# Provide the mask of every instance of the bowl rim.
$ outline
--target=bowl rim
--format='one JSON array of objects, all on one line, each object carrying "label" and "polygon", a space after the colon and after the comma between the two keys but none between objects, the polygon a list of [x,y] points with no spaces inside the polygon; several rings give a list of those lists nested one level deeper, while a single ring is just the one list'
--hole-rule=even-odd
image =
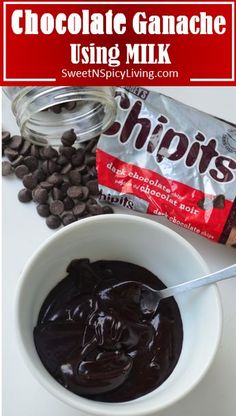
[{"label": "bowl rim", "polygon": [[[207,363],[204,365],[195,381],[176,397],[174,397],[167,403],[153,405],[148,407],[148,402],[146,409],[138,408],[138,402],[142,397],[131,401],[125,402],[111,403],[94,401],[84,398],[73,393],[63,387],[49,374],[50,378],[46,379],[43,373],[38,370],[29,356],[23,340],[23,336],[20,329],[20,301],[24,286],[23,284],[28,274],[29,270],[41,252],[62,236],[70,233],[72,229],[80,228],[94,222],[114,222],[121,221],[146,224],[160,230],[168,234],[187,248],[197,260],[204,271],[208,273],[209,269],[205,261],[199,253],[187,240],[171,229],[166,226],[147,218],[141,217],[137,215],[121,214],[113,214],[109,216],[105,214],[97,216],[86,218],[71,224],[53,234],[43,241],[28,259],[21,272],[17,284],[14,301],[14,325],[20,352],[29,371],[40,384],[55,397],[64,403],[80,411],[82,411],[90,415],[101,416],[110,416],[112,410],[113,416],[145,416],[153,414],[165,409],[173,405],[184,397],[198,385],[207,372],[215,357],[221,337],[222,329],[222,308],[218,289],[215,283],[211,285],[212,290],[212,294],[215,298],[217,307],[215,319],[216,333],[216,339],[215,344]],[[132,402],[136,407],[132,411]],[[42,370],[46,370],[42,363]]]}]

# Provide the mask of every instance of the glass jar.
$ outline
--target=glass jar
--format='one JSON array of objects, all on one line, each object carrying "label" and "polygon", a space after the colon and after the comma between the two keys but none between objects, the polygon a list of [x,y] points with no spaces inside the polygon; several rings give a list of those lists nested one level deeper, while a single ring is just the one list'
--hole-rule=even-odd
[{"label": "glass jar", "polygon": [[56,146],[60,144],[60,138],[63,132],[69,129],[73,128],[77,136],[78,142],[86,141],[94,137],[98,136],[104,131],[113,123],[116,113],[116,103],[114,99],[115,92],[114,87],[85,87],[65,86],[49,87],[8,87],[2,88],[12,103],[12,110],[14,114],[22,136],[37,145],[49,145]]}]

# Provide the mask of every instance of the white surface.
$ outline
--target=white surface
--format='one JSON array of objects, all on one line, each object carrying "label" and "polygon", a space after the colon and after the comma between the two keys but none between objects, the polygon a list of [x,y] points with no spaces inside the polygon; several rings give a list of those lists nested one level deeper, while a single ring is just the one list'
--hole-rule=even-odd
[{"label": "white surface", "polygon": [[[3,360],[3,401],[3,416],[83,416],[79,412],[63,404],[52,396],[38,384],[28,371],[18,350],[13,323],[13,301],[17,279],[27,259],[48,236],[52,235],[53,231],[49,230],[44,224],[44,220],[37,215],[32,203],[28,204],[20,204],[17,199],[17,193],[21,187],[21,181],[15,178],[3,178],[3,302],[3,329],[4,333],[3,342],[4,355]],[[236,396],[235,392],[236,378],[236,278],[218,284],[224,312],[222,339],[214,363],[200,384],[185,398],[165,411],[158,413],[158,416],[232,416],[236,414]],[[176,98],[208,112],[235,122],[236,94],[236,88],[211,87],[207,88],[173,88],[167,87],[157,89]],[[171,224],[165,218],[151,218],[156,221],[167,225],[184,237],[197,249],[206,261],[211,271],[235,263],[236,257],[236,250],[212,243],[201,237]],[[3,98],[3,127],[14,133],[18,131],[9,110],[9,103]]]}]

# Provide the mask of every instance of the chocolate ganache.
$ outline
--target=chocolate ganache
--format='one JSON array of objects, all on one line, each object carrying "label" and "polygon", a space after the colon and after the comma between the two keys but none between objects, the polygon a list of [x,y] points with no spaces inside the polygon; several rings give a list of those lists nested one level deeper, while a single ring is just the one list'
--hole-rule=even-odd
[{"label": "chocolate ganache", "polygon": [[150,392],[163,383],[173,370],[178,360],[182,347],[183,333],[181,317],[177,304],[173,298],[168,298],[160,302],[157,311],[149,311],[145,306],[145,299],[140,300],[142,288],[145,284],[145,292],[148,299],[148,289],[161,289],[166,286],[154,275],[144,268],[130,263],[119,261],[99,261],[91,263],[88,259],[76,259],[71,262],[67,269],[68,274],[49,294],[42,305],[34,332],[34,339],[37,351],[42,362],[51,375],[66,388],[76,394],[95,400],[107,402],[118,402],[132,400]]}]

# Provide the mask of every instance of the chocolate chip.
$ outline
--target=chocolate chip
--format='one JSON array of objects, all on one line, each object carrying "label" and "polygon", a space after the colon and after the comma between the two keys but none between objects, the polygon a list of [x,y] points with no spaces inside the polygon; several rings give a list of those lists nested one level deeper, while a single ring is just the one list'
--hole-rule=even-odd
[{"label": "chocolate chip", "polygon": [[53,159],[55,156],[57,159],[58,155],[58,151],[57,153],[56,149],[55,149],[50,146],[48,146],[44,148],[44,155],[46,159]]},{"label": "chocolate chip", "polygon": [[96,200],[97,199],[95,199],[91,197],[87,200],[87,205],[93,205],[93,204],[97,205],[98,204]]},{"label": "chocolate chip", "polygon": [[61,223],[61,221],[60,217],[53,215],[49,215],[46,220],[46,223],[48,227],[52,229],[56,229],[60,227]]},{"label": "chocolate chip", "polygon": [[13,171],[13,169],[11,165],[8,161],[3,161],[2,164],[2,176],[6,176],[10,175]]},{"label": "chocolate chip", "polygon": [[20,151],[20,153],[22,156],[26,156],[30,154],[31,152],[31,143],[29,141],[25,140],[24,139],[23,145]]},{"label": "chocolate chip", "polygon": [[87,165],[83,164],[81,165],[75,169],[82,174],[85,174],[88,170],[88,169]]},{"label": "chocolate chip", "polygon": [[21,189],[18,193],[18,197],[19,201],[24,203],[29,202],[32,200],[32,194],[30,190],[28,189],[22,188],[24,189]]},{"label": "chocolate chip", "polygon": [[23,179],[24,176],[29,173],[29,170],[27,166],[23,165],[20,165],[16,167],[15,170],[15,174],[18,178]]},{"label": "chocolate chip", "polygon": [[74,199],[82,197],[83,195],[82,187],[80,186],[70,186],[67,191],[67,194],[69,197]]},{"label": "chocolate chip", "polygon": [[81,199],[82,201],[86,201],[88,199],[89,195],[89,191],[88,187],[84,186],[81,187],[83,195]]},{"label": "chocolate chip", "polygon": [[72,157],[73,154],[75,154],[76,150],[74,147],[66,146],[60,146],[59,149],[59,153],[67,158],[68,161],[70,161]]},{"label": "chocolate chip", "polygon": [[60,189],[56,187],[55,186],[52,190],[52,198],[55,200],[63,200],[65,197],[66,196],[64,192]]},{"label": "chocolate chip", "polygon": [[27,167],[28,167],[31,172],[35,171],[37,169],[38,165],[38,159],[36,157],[32,156],[28,156],[24,158],[24,162]]},{"label": "chocolate chip", "polygon": [[45,218],[49,216],[50,215],[49,206],[48,204],[40,204],[38,205],[37,205],[36,209],[38,213],[41,217],[45,217]]},{"label": "chocolate chip", "polygon": [[47,160],[45,160],[42,164],[41,166],[44,173],[47,175],[50,173],[49,170],[49,161]]},{"label": "chocolate chip", "polygon": [[222,209],[225,208],[225,197],[222,193],[221,195],[216,196],[213,201],[213,207],[218,209]]},{"label": "chocolate chip", "polygon": [[80,148],[78,149],[77,149],[76,153],[72,155],[71,162],[74,167],[80,166],[84,162],[85,158],[85,153],[84,149]]},{"label": "chocolate chip", "polygon": [[91,167],[88,172],[91,178],[92,179],[96,179],[97,177],[97,171],[95,166],[93,167]]},{"label": "chocolate chip", "polygon": [[102,210],[103,214],[110,214],[114,213],[114,211],[112,207],[108,205],[106,205],[102,207]]},{"label": "chocolate chip", "polygon": [[70,187],[70,183],[66,181],[62,181],[64,182],[60,185],[60,190],[65,194],[66,194],[69,187]]},{"label": "chocolate chip", "polygon": [[86,185],[88,187],[91,194],[92,195],[96,196],[99,193],[98,184],[97,180],[91,180],[87,182]]},{"label": "chocolate chip", "polygon": [[88,181],[92,180],[91,179],[90,174],[86,173],[88,174],[84,174],[82,177],[81,181],[82,185],[86,185]]},{"label": "chocolate chip", "polygon": [[64,104],[64,108],[68,111],[73,111],[71,110],[75,109],[76,105],[76,102],[74,101],[69,101],[65,103]]},{"label": "chocolate chip", "polygon": [[48,198],[48,193],[46,189],[41,188],[37,188],[34,193],[34,198],[35,202],[41,203],[42,204],[47,202]]},{"label": "chocolate chip", "polygon": [[7,145],[9,144],[11,140],[11,136],[10,132],[6,131],[3,131],[2,134],[2,143],[3,145]]},{"label": "chocolate chip", "polygon": [[87,143],[86,141],[85,148],[86,153],[90,153],[91,151],[97,144],[99,137],[97,137],[93,139],[88,141]]},{"label": "chocolate chip", "polygon": [[76,220],[75,216],[71,213],[67,213],[67,214],[63,216],[62,222],[64,226],[68,225],[76,221]]},{"label": "chocolate chip", "polygon": [[40,188],[39,187],[37,184],[36,189],[35,187],[32,191],[32,198],[34,202],[39,202],[36,200],[35,193],[36,195],[36,190]]},{"label": "chocolate chip", "polygon": [[37,186],[37,182],[36,181],[33,177],[32,173],[30,173],[26,175],[23,178],[23,184],[27,189],[32,190]]},{"label": "chocolate chip", "polygon": [[39,154],[41,159],[43,160],[47,159],[46,158],[44,154],[44,149],[45,148],[41,147],[39,149]]},{"label": "chocolate chip", "polygon": [[38,183],[42,182],[46,179],[46,175],[41,168],[39,168],[35,170],[32,175],[33,175],[33,177],[36,181]]},{"label": "chocolate chip", "polygon": [[69,179],[71,183],[71,184],[76,185],[80,185],[81,181],[81,175],[78,169],[73,169],[75,170],[71,170],[68,175]]},{"label": "chocolate chip", "polygon": [[42,181],[41,183],[40,181],[40,187],[49,191],[50,190],[53,188],[53,184],[50,183],[46,181]]},{"label": "chocolate chip", "polygon": [[77,138],[76,133],[75,135],[74,129],[70,129],[70,130],[64,132],[61,138],[61,141],[64,146],[72,146],[75,142]]},{"label": "chocolate chip", "polygon": [[14,150],[18,150],[21,146],[23,143],[23,139],[22,137],[18,135],[14,135],[14,137],[13,135],[9,144],[8,147]]},{"label": "chocolate chip", "polygon": [[31,155],[37,158],[40,158],[40,154],[39,147],[37,145],[33,144],[32,146],[31,144],[31,148],[30,151]]},{"label": "chocolate chip", "polygon": [[64,205],[62,201],[60,200],[56,200],[52,202],[51,202],[49,207],[51,214],[56,215],[61,215],[64,210]]},{"label": "chocolate chip", "polygon": [[86,159],[86,164],[90,167],[96,166],[96,158],[95,156],[91,156]]},{"label": "chocolate chip", "polygon": [[79,217],[83,215],[83,214],[86,210],[86,204],[84,202],[80,202],[80,200],[75,206],[73,209],[73,214],[77,217]]},{"label": "chocolate chip", "polygon": [[60,114],[62,111],[62,107],[59,103],[58,105],[55,105],[49,108],[49,110],[53,111],[52,112],[56,114]]},{"label": "chocolate chip", "polygon": [[63,181],[63,176],[61,174],[57,173],[54,173],[48,177],[47,180],[48,182],[53,184],[54,185],[60,185]]},{"label": "chocolate chip", "polygon": [[62,168],[58,165],[57,164],[54,160],[49,160],[48,163],[48,170],[50,174],[51,174],[55,172],[59,173],[61,169]]},{"label": "chocolate chip", "polygon": [[61,170],[61,174],[64,174],[62,175],[67,174],[70,172],[70,171],[72,167],[71,163],[69,163],[65,165]]},{"label": "chocolate chip", "polygon": [[71,210],[74,206],[74,202],[71,198],[67,197],[63,200],[64,206],[65,211],[67,211]]},{"label": "chocolate chip", "polygon": [[101,206],[97,204],[87,204],[87,209],[90,214],[94,216],[96,215],[100,215],[103,214],[103,210]]},{"label": "chocolate chip", "polygon": [[59,166],[66,166],[64,165],[68,164],[68,160],[64,155],[60,155],[57,159],[57,161],[56,161]]},{"label": "chocolate chip", "polygon": [[12,167],[16,168],[16,167],[24,164],[24,157],[21,155],[17,157],[12,163]]},{"label": "chocolate chip", "polygon": [[7,147],[4,152],[5,156],[12,162],[18,157],[18,153],[17,151],[12,149],[8,147]]}]

